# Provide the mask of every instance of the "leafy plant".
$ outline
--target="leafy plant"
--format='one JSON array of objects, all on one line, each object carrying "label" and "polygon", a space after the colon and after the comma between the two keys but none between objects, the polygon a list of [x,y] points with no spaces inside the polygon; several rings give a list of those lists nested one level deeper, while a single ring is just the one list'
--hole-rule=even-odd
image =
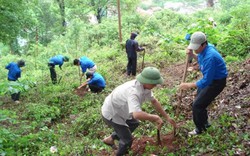
[{"label": "leafy plant", "polygon": [[229,55],[225,57],[225,61],[228,63],[238,62],[240,59],[237,57],[231,56]]},{"label": "leafy plant", "polygon": [[24,118],[37,121],[37,122],[41,122],[41,121],[45,122],[46,121],[50,122],[58,117],[59,117],[60,113],[60,109],[55,106],[49,106],[44,104],[34,103],[31,103],[27,104],[27,110],[23,115]]},{"label": "leafy plant", "polygon": [[230,13],[232,17],[232,22],[228,27],[227,33],[218,44],[218,49],[225,55],[238,56],[244,58],[249,54],[250,49],[249,47],[250,41],[249,36],[250,38],[250,29],[249,27],[250,23],[248,19],[250,18],[250,14],[248,10],[250,4],[243,4],[245,5],[240,5],[234,8]]}]

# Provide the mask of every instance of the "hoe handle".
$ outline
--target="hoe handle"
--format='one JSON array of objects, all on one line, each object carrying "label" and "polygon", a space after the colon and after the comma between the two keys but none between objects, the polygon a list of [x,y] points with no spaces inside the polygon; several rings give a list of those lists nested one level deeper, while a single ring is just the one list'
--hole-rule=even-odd
[{"label": "hoe handle", "polygon": [[158,145],[161,145],[160,130],[158,128],[157,130],[157,141]]},{"label": "hoe handle", "polygon": [[142,71],[144,67],[144,59],[145,53],[145,49],[142,51],[144,51],[143,54],[142,67]]},{"label": "hoe handle", "polygon": [[[181,83],[184,83],[186,78],[187,71],[189,59],[189,55],[186,55],[186,61],[183,75]],[[183,91],[181,89],[180,94],[178,98],[178,103],[176,111],[176,115],[178,116],[179,115],[179,111],[182,100],[182,95]]]}]

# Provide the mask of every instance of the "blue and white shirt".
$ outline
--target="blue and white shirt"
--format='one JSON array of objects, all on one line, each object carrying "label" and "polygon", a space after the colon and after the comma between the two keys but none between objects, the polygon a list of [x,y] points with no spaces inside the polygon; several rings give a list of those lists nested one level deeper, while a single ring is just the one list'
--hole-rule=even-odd
[{"label": "blue and white shirt", "polygon": [[85,73],[87,69],[89,69],[95,66],[95,63],[87,57],[85,56],[84,56],[80,58],[80,65],[83,73]]}]

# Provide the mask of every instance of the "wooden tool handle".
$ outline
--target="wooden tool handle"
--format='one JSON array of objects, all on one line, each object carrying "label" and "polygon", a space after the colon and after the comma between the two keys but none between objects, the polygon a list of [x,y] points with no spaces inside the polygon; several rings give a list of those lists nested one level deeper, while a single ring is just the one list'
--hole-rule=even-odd
[{"label": "wooden tool handle", "polygon": [[157,129],[157,141],[158,145],[161,145],[160,130]]}]

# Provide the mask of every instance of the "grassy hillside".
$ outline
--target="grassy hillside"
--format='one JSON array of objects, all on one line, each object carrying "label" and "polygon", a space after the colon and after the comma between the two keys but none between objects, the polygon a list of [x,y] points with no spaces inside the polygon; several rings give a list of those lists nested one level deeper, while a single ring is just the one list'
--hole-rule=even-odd
[{"label": "grassy hillside", "polygon": [[[153,91],[168,113],[177,121],[179,128],[176,136],[171,135],[172,127],[167,123],[161,128],[162,141],[167,144],[159,147],[156,142],[156,126],[149,122],[142,122],[134,134],[135,140],[129,155],[148,155],[152,154],[159,155],[250,155],[249,98],[249,52],[247,48],[249,41],[249,27],[243,27],[250,22],[242,20],[240,24],[234,17],[240,16],[232,13],[230,24],[224,24],[219,22],[227,17],[218,15],[218,27],[213,29],[207,18],[200,18],[199,15],[211,14],[212,10],[206,10],[197,15],[185,16],[169,11],[161,11],[150,17],[130,16],[124,16],[124,21],[130,21],[123,26],[124,38],[123,45],[131,30],[140,29],[140,34],[137,39],[146,49],[145,60],[145,66],[153,66],[159,68],[164,78],[164,84],[156,87]],[[117,40],[118,33],[114,31],[116,27],[112,19],[105,19],[100,25],[83,25],[79,32],[79,38],[72,38],[75,32],[73,26],[69,26],[66,36],[60,36],[46,47],[38,44],[31,45],[25,55],[19,56],[7,53],[1,56],[1,71],[0,76],[1,80],[0,113],[0,155],[112,155],[113,150],[102,143],[102,139],[113,131],[103,123],[101,116],[101,106],[106,96],[117,86],[134,78],[125,76],[125,72],[127,60],[124,48]],[[191,103],[193,99],[193,92],[187,92],[183,98],[180,115],[176,116],[177,89],[182,77],[184,67],[186,42],[183,38],[187,32],[192,32],[198,30],[205,31],[208,35],[211,42],[216,44],[227,62],[230,73],[227,87],[224,91],[216,100],[210,109],[212,127],[203,135],[188,137],[186,133],[194,128],[191,116]],[[85,55],[95,61],[98,67],[98,72],[102,74],[107,82],[107,88],[100,94],[86,93],[82,98],[75,93],[75,88],[80,85],[79,72],[78,68],[72,64],[74,59]],[[12,103],[9,93],[11,84],[6,79],[7,71],[3,68],[8,62],[16,61],[20,58],[26,59],[26,65],[23,69],[22,76],[20,83],[11,87],[21,90],[21,104]],[[62,70],[56,67],[57,75],[62,78],[60,84],[52,85],[47,64],[49,58],[56,54],[62,54],[70,57],[70,62],[65,63]],[[188,74],[187,81],[195,81],[200,75],[194,72]],[[147,102],[143,107],[146,112],[156,113]],[[142,53],[139,53],[137,71],[141,72]],[[241,47],[241,53],[231,53],[236,47]],[[51,153],[49,148],[56,146],[57,152]],[[242,37],[245,42],[240,42],[237,37]],[[239,30],[232,30],[236,25]],[[194,22],[196,26],[189,27]]]}]

